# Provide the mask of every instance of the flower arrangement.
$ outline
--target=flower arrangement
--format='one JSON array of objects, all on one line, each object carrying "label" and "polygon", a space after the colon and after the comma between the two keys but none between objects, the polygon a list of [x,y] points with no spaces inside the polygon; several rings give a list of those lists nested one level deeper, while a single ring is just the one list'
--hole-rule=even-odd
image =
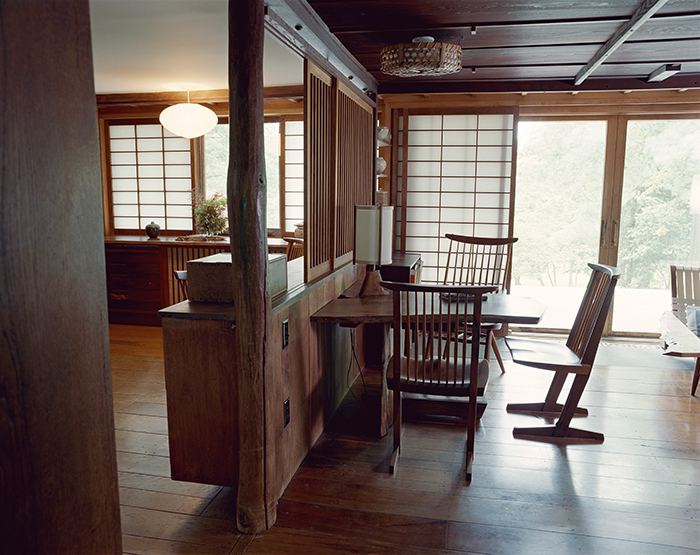
[{"label": "flower arrangement", "polygon": [[221,193],[217,192],[210,198],[197,198],[193,193],[193,198],[195,225],[196,230],[199,234],[216,236],[226,231],[227,223],[227,212],[226,208],[227,202],[226,198]]}]

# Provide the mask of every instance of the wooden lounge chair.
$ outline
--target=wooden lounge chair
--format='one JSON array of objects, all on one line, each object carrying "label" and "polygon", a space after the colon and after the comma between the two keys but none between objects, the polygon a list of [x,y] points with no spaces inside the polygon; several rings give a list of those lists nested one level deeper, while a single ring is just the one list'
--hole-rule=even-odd
[{"label": "wooden lounge chair", "polygon": [[[505,292],[511,271],[512,247],[519,238],[497,238],[475,237],[450,234],[444,235],[450,242],[443,283],[453,285],[472,285],[476,286],[491,285],[498,285],[499,291]],[[493,333],[501,328],[501,324],[488,324],[481,327],[485,337],[485,356],[488,360],[492,349],[503,374],[505,367]],[[466,337],[462,333],[458,338],[462,340]]]},{"label": "wooden lounge chair", "polygon": [[[479,390],[479,380],[480,374],[483,382],[488,373],[488,360],[479,361],[479,342],[473,342],[470,351],[464,344],[453,340],[462,325],[469,323],[475,334],[481,333],[482,295],[498,290],[496,286],[484,287],[411,284],[394,282],[381,282],[381,286],[393,292],[394,355],[390,360],[387,372],[387,384],[394,392],[394,449],[390,464],[392,473],[398,460],[401,444],[402,414],[402,393],[408,393],[455,398],[460,398],[466,414],[467,430],[466,479],[470,482],[477,414],[476,400]],[[473,302],[444,302],[442,295],[473,295]],[[446,357],[441,356],[445,342],[451,346]]]},{"label": "wooden lounge chair", "polygon": [[[603,442],[604,434],[571,428],[570,423],[574,414],[584,416],[589,413],[578,405],[590,375],[614,292],[620,274],[616,268],[598,264],[588,264],[593,271],[576,318],[566,344],[507,337],[506,342],[514,362],[531,367],[554,371],[554,377],[544,402],[540,403],[507,405],[507,412],[524,412],[534,414],[560,414],[555,426],[530,428],[513,428],[514,437],[529,439],[574,440],[585,442]],[[562,406],[557,401],[569,373],[575,376],[566,401]]]}]

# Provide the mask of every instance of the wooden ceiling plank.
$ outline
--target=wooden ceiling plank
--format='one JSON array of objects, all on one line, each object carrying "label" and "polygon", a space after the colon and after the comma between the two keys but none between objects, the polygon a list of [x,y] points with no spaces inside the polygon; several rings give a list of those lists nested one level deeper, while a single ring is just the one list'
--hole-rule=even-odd
[{"label": "wooden ceiling plank", "polygon": [[645,0],[629,20],[616,31],[613,35],[599,50],[577,75],[574,82],[577,87],[589,76],[630,36],[649,19],[661,8],[666,4],[668,0]]}]

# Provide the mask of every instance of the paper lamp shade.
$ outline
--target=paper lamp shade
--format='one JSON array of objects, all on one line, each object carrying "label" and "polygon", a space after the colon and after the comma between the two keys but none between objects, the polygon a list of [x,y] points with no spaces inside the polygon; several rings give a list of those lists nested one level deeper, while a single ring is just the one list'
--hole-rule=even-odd
[{"label": "paper lamp shade", "polygon": [[355,263],[362,264],[384,265],[392,263],[393,206],[366,206],[356,205],[355,210],[355,242],[354,257]]},{"label": "paper lamp shade", "polygon": [[171,106],[162,111],[159,117],[161,124],[168,130],[176,135],[191,139],[205,134],[215,127],[218,121],[217,115],[210,109],[198,104],[188,103],[184,103]]}]

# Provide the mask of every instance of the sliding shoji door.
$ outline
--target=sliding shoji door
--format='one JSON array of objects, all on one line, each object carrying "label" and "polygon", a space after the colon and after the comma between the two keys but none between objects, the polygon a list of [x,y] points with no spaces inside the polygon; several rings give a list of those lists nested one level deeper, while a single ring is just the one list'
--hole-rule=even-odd
[{"label": "sliding shoji door", "polygon": [[445,266],[448,242],[443,235],[450,233],[473,236],[494,237],[512,236],[515,163],[515,130],[517,115],[514,111],[495,113],[416,113],[404,110],[399,118],[397,184],[397,243],[403,252],[421,252],[424,264],[422,281],[439,282],[440,276],[439,269]]},{"label": "sliding shoji door", "polygon": [[371,204],[374,173],[374,104],[334,78],[326,74],[311,62],[307,62],[305,93],[305,188],[305,282],[314,281],[352,260],[355,204]]}]

